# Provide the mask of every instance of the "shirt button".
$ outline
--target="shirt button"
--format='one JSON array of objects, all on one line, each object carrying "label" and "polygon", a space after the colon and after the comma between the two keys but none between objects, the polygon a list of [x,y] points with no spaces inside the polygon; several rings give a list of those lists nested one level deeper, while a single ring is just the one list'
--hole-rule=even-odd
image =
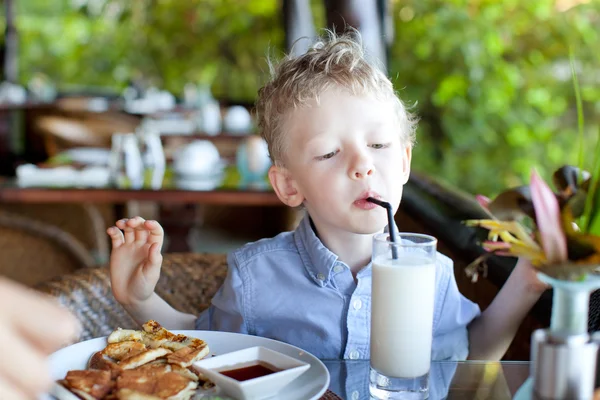
[{"label": "shirt button", "polygon": [[358,351],[354,350],[352,351],[351,351],[349,355],[350,359],[354,360],[358,359],[360,355],[359,355]]},{"label": "shirt button", "polygon": [[325,280],[325,276],[321,273],[320,272],[317,276],[317,279],[321,281],[324,281]]},{"label": "shirt button", "polygon": [[351,396],[352,400],[358,400],[360,397],[360,393],[357,391],[353,391]]},{"label": "shirt button", "polygon": [[353,308],[356,310],[360,310],[362,307],[362,301],[360,299],[356,299],[353,303]]},{"label": "shirt button", "polygon": [[334,272],[337,273],[341,272],[344,268],[342,265],[335,265],[335,267],[333,269]]}]

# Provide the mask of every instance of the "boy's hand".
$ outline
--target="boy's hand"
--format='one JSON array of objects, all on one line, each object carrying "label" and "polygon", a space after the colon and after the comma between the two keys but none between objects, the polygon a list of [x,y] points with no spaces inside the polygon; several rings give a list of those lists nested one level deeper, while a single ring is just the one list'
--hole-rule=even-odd
[{"label": "boy's hand", "polygon": [[158,222],[150,220],[146,221],[140,217],[116,221],[116,226],[108,228],[107,232],[112,241],[112,250],[110,258],[110,276],[113,295],[118,302],[124,305],[133,305],[142,303],[152,295],[159,278],[162,260],[161,249],[164,237],[163,229]]},{"label": "boy's hand", "polygon": [[76,338],[80,327],[74,316],[54,302],[40,294],[0,277],[0,399],[22,400],[33,399],[41,393],[48,390],[52,383],[51,373],[46,359],[47,355]]}]

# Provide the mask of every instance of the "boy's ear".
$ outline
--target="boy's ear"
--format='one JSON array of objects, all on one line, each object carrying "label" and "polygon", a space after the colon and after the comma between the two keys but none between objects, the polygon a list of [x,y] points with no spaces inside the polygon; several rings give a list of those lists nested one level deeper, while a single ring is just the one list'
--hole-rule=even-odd
[{"label": "boy's ear", "polygon": [[290,172],[284,167],[279,167],[274,165],[269,168],[268,175],[271,184],[278,198],[285,204],[291,207],[299,207],[305,199],[296,186],[295,182],[291,176]]},{"label": "boy's ear", "polygon": [[405,184],[407,183],[410,175],[410,171],[412,152],[412,146],[407,146],[404,150],[405,153],[403,158],[402,169],[402,183]]}]

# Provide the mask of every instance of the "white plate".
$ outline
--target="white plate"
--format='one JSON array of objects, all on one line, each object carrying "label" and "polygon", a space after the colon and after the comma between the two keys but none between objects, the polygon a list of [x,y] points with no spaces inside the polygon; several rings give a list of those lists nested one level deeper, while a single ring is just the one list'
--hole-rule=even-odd
[{"label": "white plate", "polygon": [[84,147],[79,148],[72,148],[60,153],[66,156],[74,162],[76,162],[87,165],[93,165],[106,166],[109,164],[110,154],[110,150],[104,148]]},{"label": "white plate", "polygon": [[[265,347],[282,353],[310,364],[309,370],[282,389],[286,396],[286,400],[306,400],[319,399],[327,390],[330,380],[329,372],[323,363],[313,355],[294,346],[274,340],[260,337],[234,333],[207,331],[181,331],[175,330],[171,332],[199,338],[207,342],[211,354],[218,355],[257,346]],[[69,370],[80,369],[85,369],[89,358],[95,352],[103,349],[106,345],[106,336],[78,343],[62,349],[52,354],[49,359],[53,379],[63,379]],[[51,400],[52,396],[45,395],[40,399]]]}]

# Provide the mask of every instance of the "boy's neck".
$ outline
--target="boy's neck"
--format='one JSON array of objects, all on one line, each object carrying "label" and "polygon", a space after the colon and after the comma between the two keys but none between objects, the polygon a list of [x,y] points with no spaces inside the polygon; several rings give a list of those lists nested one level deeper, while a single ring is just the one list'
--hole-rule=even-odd
[{"label": "boy's neck", "polygon": [[316,234],[324,245],[332,252],[337,255],[339,260],[345,263],[350,269],[354,277],[362,269],[370,263],[372,255],[373,239],[373,234],[358,234],[336,230],[335,232],[331,231],[325,227],[320,226],[311,219],[311,225]]}]

